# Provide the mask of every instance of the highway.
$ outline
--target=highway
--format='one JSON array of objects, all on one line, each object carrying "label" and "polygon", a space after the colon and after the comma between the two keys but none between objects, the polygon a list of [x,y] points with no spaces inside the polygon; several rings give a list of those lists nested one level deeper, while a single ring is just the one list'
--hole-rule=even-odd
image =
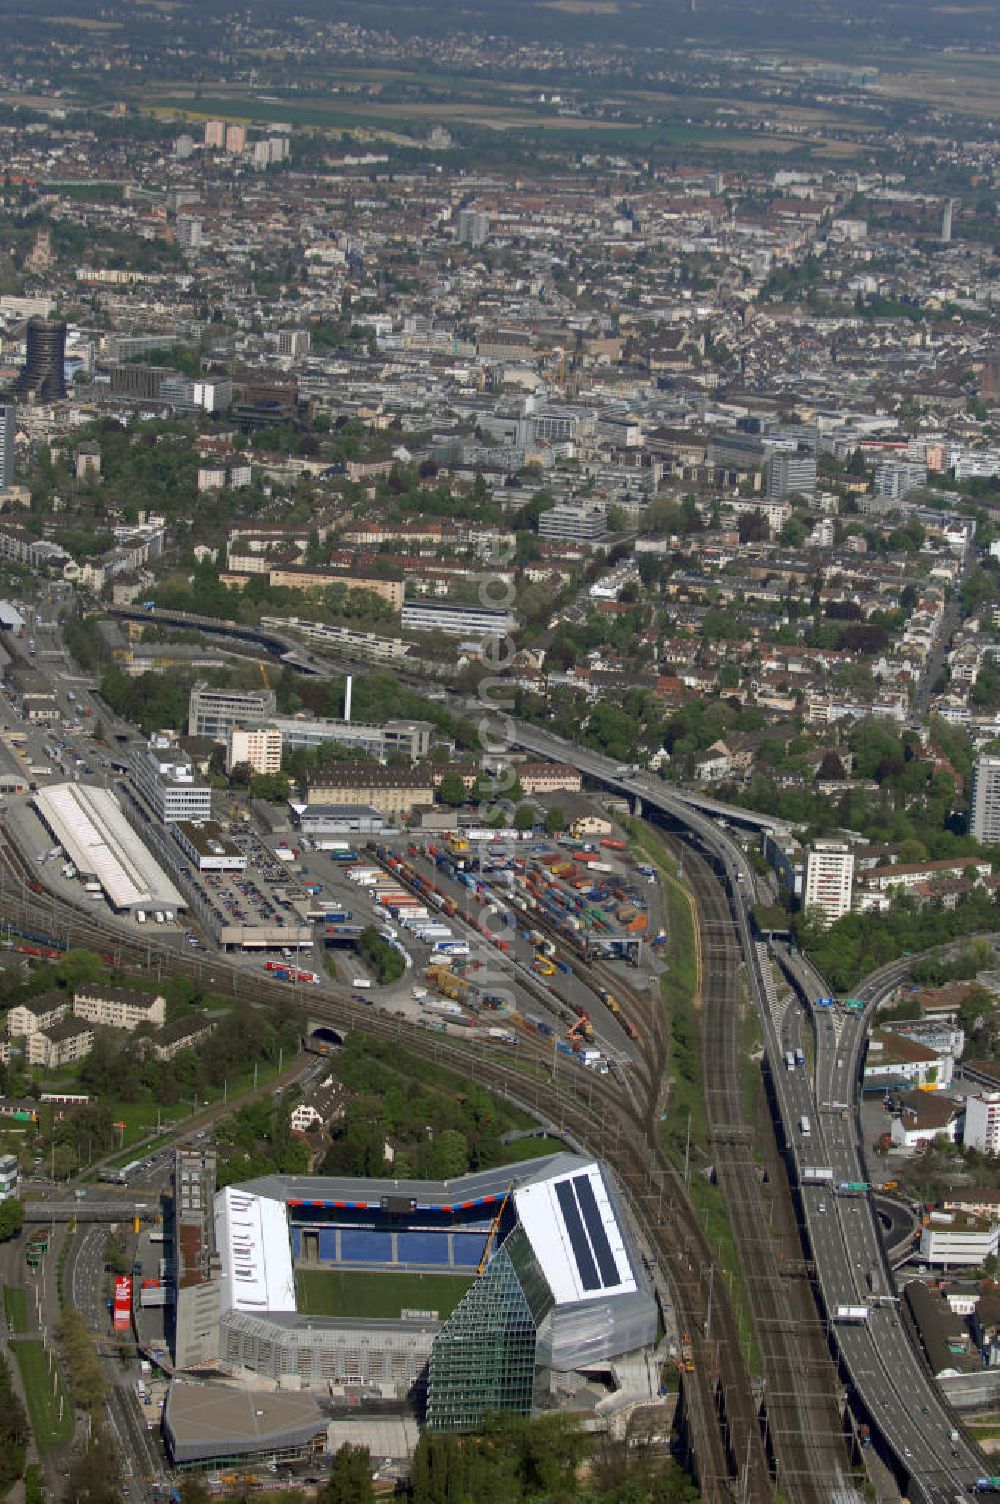
[{"label": "highway", "polygon": [[[965,1436],[904,1328],[869,1194],[839,1195],[829,1186],[803,1186],[801,1174],[806,1165],[832,1171],[833,1184],[864,1181],[857,1100],[869,1008],[908,971],[909,961],[898,962],[873,977],[857,994],[868,1006],[863,1014],[814,1008],[816,997],[828,995],[827,986],[800,960],[794,977],[810,1005],[809,1017],[784,1017],[769,995],[761,948],[753,943],[749,926],[753,875],[740,848],[699,808],[701,801],[688,799],[648,774],[626,774],[606,758],[529,727],[515,725],[516,745],[566,763],[695,832],[707,850],[714,852],[724,873],[761,1022],[793,1180],[799,1184],[805,1236],[814,1261],[821,1302],[830,1324],[830,1332],[861,1413],[868,1418],[913,1498],[925,1504],[947,1504],[990,1469],[978,1448]],[[804,1042],[810,1028],[815,1030],[815,1071],[784,1069],[784,1051]],[[834,1320],[838,1306],[869,1308],[866,1319],[851,1322]],[[750,812],[727,810],[730,823],[761,827]],[[802,1118],[809,1119],[809,1135],[801,1131]]]}]

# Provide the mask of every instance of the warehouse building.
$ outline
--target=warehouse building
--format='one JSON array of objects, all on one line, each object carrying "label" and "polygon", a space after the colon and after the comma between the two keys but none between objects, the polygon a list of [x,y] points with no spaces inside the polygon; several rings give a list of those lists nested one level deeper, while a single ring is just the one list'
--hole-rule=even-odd
[{"label": "warehouse building", "polygon": [[108,790],[78,783],[48,785],[36,792],[32,801],[42,820],[82,879],[99,882],[111,907],[118,913],[134,913],[140,910],[177,910],[187,908],[186,902],[127,821],[114,795]]}]

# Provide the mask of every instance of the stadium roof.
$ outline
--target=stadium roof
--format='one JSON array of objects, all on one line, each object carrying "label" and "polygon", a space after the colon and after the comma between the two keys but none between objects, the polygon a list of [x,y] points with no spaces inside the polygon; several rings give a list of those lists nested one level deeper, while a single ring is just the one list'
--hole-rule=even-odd
[{"label": "stadium roof", "polygon": [[599,1166],[593,1162],[577,1168],[573,1173],[540,1178],[517,1190],[514,1197],[517,1213],[557,1305],[634,1293],[637,1289],[623,1237]]},{"label": "stadium roof", "polygon": [[415,1203],[414,1209],[473,1207],[478,1201],[502,1200],[511,1189],[548,1176],[580,1170],[588,1162],[571,1153],[560,1153],[442,1181],[364,1177],[333,1177],[279,1174],[261,1177],[242,1183],[241,1189],[259,1195],[283,1200],[292,1207],[331,1204],[339,1209],[370,1206],[380,1208],[389,1200],[409,1200]]},{"label": "stadium roof", "polygon": [[222,1257],[222,1309],[261,1314],[265,1312],[294,1312],[296,1308],[295,1286],[286,1211],[282,1202],[251,1194],[241,1187],[227,1187],[214,1198],[216,1245]]},{"label": "stadium roof", "polygon": [[177,1463],[243,1455],[255,1452],[268,1453],[286,1448],[304,1446],[325,1429],[326,1423],[312,1395],[299,1391],[251,1389],[225,1384],[200,1384],[174,1381],[170,1385],[164,1411],[164,1426],[172,1459]]},{"label": "stadium roof", "polygon": [[187,907],[182,897],[128,823],[111,791],[81,784],[67,783],[41,787],[32,799],[40,815],[80,874],[98,880],[114,910],[134,909],[143,906],[174,909]]}]

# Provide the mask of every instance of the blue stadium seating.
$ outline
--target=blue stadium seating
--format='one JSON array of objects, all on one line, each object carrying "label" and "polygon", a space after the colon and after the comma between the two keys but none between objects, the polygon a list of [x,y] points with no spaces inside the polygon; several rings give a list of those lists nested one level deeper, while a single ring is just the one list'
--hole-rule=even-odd
[{"label": "blue stadium seating", "polygon": [[390,1233],[361,1229],[341,1229],[340,1263],[347,1263],[383,1265],[392,1263],[392,1238]]},{"label": "blue stadium seating", "polygon": [[432,1232],[402,1232],[397,1235],[397,1259],[400,1264],[432,1264],[449,1265],[448,1234]]},{"label": "blue stadium seating", "polygon": [[477,1268],[482,1257],[486,1242],[486,1237],[481,1234],[464,1234],[454,1233],[453,1238],[453,1261],[455,1265]]},{"label": "blue stadium seating", "polygon": [[337,1262],[337,1248],[336,1239],[337,1235],[335,1229],[321,1229],[318,1236],[319,1248],[319,1257],[321,1261],[333,1263]]},{"label": "blue stadium seating", "polygon": [[293,1257],[297,1259],[301,1257],[302,1250],[301,1245],[302,1240],[301,1229],[294,1226],[291,1229],[291,1242]]}]

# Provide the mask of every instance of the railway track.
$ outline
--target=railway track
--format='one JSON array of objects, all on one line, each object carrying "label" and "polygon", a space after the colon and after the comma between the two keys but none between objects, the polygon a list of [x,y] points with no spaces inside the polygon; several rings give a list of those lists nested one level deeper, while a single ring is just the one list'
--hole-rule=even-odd
[{"label": "railway track", "polygon": [[[729,1217],[764,1374],[768,1446],[776,1462],[778,1483],[786,1497],[800,1504],[820,1504],[841,1488],[849,1468],[840,1420],[831,1388],[832,1366],[805,1271],[792,1277],[780,1258],[754,1153],[754,1134],[743,1103],[739,1033],[743,949],[724,887],[700,851],[685,841],[684,869],[696,900],[704,963],[702,997],[702,1056],[706,1118],[714,1166]],[[666,837],[677,849],[677,838]]]},{"label": "railway track", "polygon": [[[353,1028],[465,1073],[512,1100],[585,1150],[606,1160],[615,1169],[632,1212],[675,1303],[678,1319],[691,1340],[694,1368],[682,1376],[682,1402],[699,1491],[708,1504],[736,1499],[761,1504],[772,1499],[772,1486],[748,1377],[742,1358],[738,1325],[722,1281],[712,1284],[712,1250],[678,1171],[665,1157],[656,1139],[658,1090],[655,1073],[639,1107],[613,1078],[563,1070],[553,1079],[547,1046],[527,1051],[531,1074],[490,1045],[450,1037],[360,1003],[330,984],[320,984],[300,999],[312,1018],[336,1028]],[[83,946],[114,955],[119,964],[163,965],[207,988],[228,982],[233,994],[249,1004],[271,1005],[289,996],[289,985],[245,972],[221,956],[209,957],[152,945],[48,891],[41,897],[28,889],[24,865],[0,845],[0,918],[14,925],[40,927],[51,921],[54,945]],[[650,1002],[633,994],[651,1022]]]}]

